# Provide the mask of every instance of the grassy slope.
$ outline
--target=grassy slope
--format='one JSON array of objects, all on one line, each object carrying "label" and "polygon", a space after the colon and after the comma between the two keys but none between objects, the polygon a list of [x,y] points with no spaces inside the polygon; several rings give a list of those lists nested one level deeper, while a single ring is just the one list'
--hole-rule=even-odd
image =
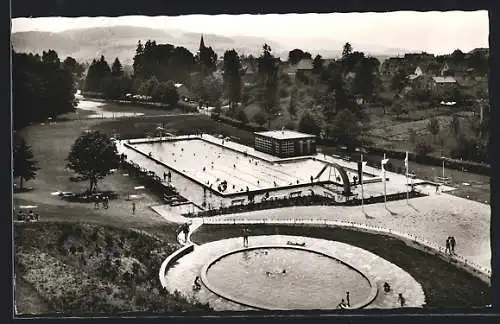
[{"label": "grassy slope", "polygon": [[[283,226],[250,225],[246,226],[252,230],[252,235],[271,235],[275,234],[305,236],[333,240],[350,244],[362,248],[378,255],[402,268],[415,278],[423,287],[426,298],[427,307],[481,307],[491,303],[490,294],[490,288],[485,284],[471,275],[447,263],[436,257],[414,249],[397,240],[384,236],[333,228],[317,227],[305,227]],[[192,240],[197,243],[202,243],[241,235],[241,226],[233,225],[205,225],[192,235]]]},{"label": "grassy slope", "polygon": [[[91,224],[76,224],[53,222],[49,223],[21,224],[14,227],[16,253],[15,264],[17,275],[36,289],[43,299],[48,302],[52,311],[72,313],[123,311],[163,311],[204,310],[204,306],[189,303],[181,298],[166,294],[160,292],[157,272],[163,259],[180,246],[131,231]],[[18,303],[22,304],[28,298],[20,291]],[[127,282],[124,273],[134,273],[132,282]],[[107,256],[112,260],[112,265],[103,265]],[[38,311],[47,311],[43,303],[38,305]],[[138,271],[134,272],[132,264],[137,263]],[[115,265],[116,260],[120,260],[120,266]],[[23,311],[27,307],[22,306]],[[110,273],[106,274],[107,269]]]}]

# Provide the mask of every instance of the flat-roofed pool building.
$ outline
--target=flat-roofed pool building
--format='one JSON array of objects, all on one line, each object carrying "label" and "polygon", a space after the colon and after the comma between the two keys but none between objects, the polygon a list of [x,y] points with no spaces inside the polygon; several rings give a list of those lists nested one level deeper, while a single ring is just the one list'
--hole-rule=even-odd
[{"label": "flat-roofed pool building", "polygon": [[289,130],[272,130],[274,131],[256,132],[254,133],[255,139],[254,146],[255,150],[283,158],[291,157],[312,155],[316,154],[316,136]]}]

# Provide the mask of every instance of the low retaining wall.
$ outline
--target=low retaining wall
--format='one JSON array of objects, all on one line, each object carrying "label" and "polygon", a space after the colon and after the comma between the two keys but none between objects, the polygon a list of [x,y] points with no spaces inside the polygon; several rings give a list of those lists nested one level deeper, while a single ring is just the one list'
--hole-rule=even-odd
[{"label": "low retaining wall", "polygon": [[256,219],[244,220],[246,219],[230,219],[220,220],[203,218],[203,224],[258,224],[281,225],[288,225],[337,227],[360,231],[375,234],[383,234],[401,240],[406,244],[419,250],[439,257],[443,260],[460,268],[468,272],[482,281],[491,286],[491,270],[483,267],[470,261],[459,255],[452,256],[446,253],[442,247],[428,240],[418,237],[415,235],[375,226],[352,222],[345,222],[326,220],[286,219],[278,220]]},{"label": "low retaining wall", "polygon": [[190,253],[194,250],[194,244],[190,244],[190,245],[183,246],[183,247],[173,253],[165,259],[161,265],[159,273],[159,279],[163,288],[167,290],[167,284],[165,278],[166,273],[171,266],[179,259],[184,256]]}]

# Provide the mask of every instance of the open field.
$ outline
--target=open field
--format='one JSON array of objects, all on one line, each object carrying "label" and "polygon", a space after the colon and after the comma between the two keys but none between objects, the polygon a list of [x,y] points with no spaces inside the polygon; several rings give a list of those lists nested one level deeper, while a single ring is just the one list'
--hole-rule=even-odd
[{"label": "open field", "polygon": [[[455,266],[449,264],[436,257],[414,249],[395,239],[389,237],[334,228],[316,227],[257,225],[243,225],[251,230],[251,235],[292,235],[326,239],[350,244],[367,250],[378,255],[404,269],[422,285],[426,298],[426,307],[432,308],[439,307],[482,307],[491,303],[490,288],[482,282],[466,272],[458,270]],[[194,232],[191,238],[194,242],[200,244],[211,241],[240,236],[243,226],[233,225],[203,225],[198,231]]]}]

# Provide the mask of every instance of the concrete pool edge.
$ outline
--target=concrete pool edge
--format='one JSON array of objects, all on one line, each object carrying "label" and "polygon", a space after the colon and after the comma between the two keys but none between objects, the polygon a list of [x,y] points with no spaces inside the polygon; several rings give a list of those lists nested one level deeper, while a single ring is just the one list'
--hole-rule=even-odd
[{"label": "concrete pool edge", "polygon": [[189,244],[182,247],[174,252],[165,259],[160,266],[159,277],[160,282],[163,288],[168,290],[167,286],[166,277],[166,273],[172,266],[177,260],[186,255],[190,253],[194,250],[195,244]]},{"label": "concrete pool edge", "polygon": [[[369,305],[377,297],[378,291],[377,285],[372,278],[353,266],[337,257],[324,252],[309,248],[295,246],[275,244],[276,245],[261,245],[238,249],[223,253],[210,261],[203,266],[200,276],[205,287],[211,292],[218,296],[234,303],[262,310],[294,310],[292,309],[287,309],[271,307],[270,306],[252,302],[236,297],[230,295],[213,286],[209,281],[207,277],[208,271],[211,266],[222,259],[230,255],[247,251],[261,249],[290,249],[303,251],[320,255],[337,261],[348,267],[352,270],[360,274],[367,281],[370,286],[370,290],[368,296],[360,302],[352,306],[351,309],[360,309]],[[330,308],[335,310],[335,307]]]}]

